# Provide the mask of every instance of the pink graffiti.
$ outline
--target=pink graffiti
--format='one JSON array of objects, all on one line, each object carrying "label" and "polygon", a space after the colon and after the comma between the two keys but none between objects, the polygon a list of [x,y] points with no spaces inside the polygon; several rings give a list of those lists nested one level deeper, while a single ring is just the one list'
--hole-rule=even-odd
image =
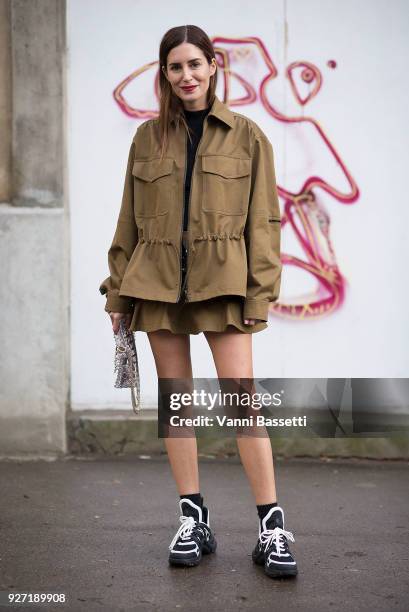
[{"label": "pink graffiti", "polygon": [[[281,253],[282,267],[292,266],[310,274],[316,281],[316,288],[308,299],[292,298],[290,304],[280,301],[270,304],[270,313],[285,318],[302,320],[326,316],[340,307],[344,301],[347,282],[339,268],[330,236],[330,217],[317,195],[320,189],[331,195],[333,199],[344,204],[353,204],[359,197],[359,189],[349,170],[322,127],[316,119],[306,115],[290,116],[285,114],[270,101],[267,94],[267,85],[278,76],[278,72],[263,42],[257,37],[234,38],[214,37],[213,41],[224,93],[220,98],[232,108],[260,102],[271,118],[282,123],[308,124],[313,128],[340,169],[348,184],[347,192],[340,191],[319,176],[308,176],[297,192],[293,192],[280,185],[276,186],[283,206],[282,215],[283,237],[286,227],[292,231],[304,254],[305,259],[285,253]],[[316,66],[306,61],[297,61],[290,64],[285,71],[292,93],[302,108],[317,95],[322,85],[322,74]],[[113,92],[114,99],[124,113],[131,117],[142,119],[157,117],[159,112],[151,109],[134,108],[124,98],[124,89],[144,72],[158,65],[156,61],[140,67],[120,83]],[[249,81],[232,69],[232,60],[247,56],[249,48],[255,48],[261,57],[265,71],[257,90]],[[239,83],[245,93],[239,98],[231,98],[231,87],[232,79]],[[298,77],[304,85],[311,87],[307,95],[302,95],[296,82]],[[156,70],[154,81],[154,91],[159,101],[159,74]],[[335,60],[328,60],[327,67],[336,68]]]},{"label": "pink graffiti", "polygon": [[[320,71],[312,64],[305,62],[294,62],[287,67],[286,74],[289,81],[293,93],[300,105],[306,105],[312,98],[316,96],[321,87],[322,79]],[[302,81],[309,84],[315,82],[314,86],[308,94],[302,98],[295,83],[295,76],[293,76],[297,69],[303,67],[300,76]]]}]

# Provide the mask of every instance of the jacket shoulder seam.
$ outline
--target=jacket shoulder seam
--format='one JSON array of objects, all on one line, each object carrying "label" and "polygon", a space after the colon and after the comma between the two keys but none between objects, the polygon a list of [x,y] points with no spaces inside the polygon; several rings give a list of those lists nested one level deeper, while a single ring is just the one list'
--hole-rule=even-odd
[{"label": "jacket shoulder seam", "polygon": [[152,118],[145,121],[139,125],[136,131],[135,136],[141,131],[145,129],[151,125],[153,123],[158,121],[158,119],[156,118]]},{"label": "jacket shoulder seam", "polygon": [[254,147],[256,140],[269,144],[271,144],[269,139],[259,126],[254,120],[247,116],[240,113],[233,112],[234,117],[239,119],[244,120],[244,122],[247,126],[251,135],[254,140],[253,145]]}]

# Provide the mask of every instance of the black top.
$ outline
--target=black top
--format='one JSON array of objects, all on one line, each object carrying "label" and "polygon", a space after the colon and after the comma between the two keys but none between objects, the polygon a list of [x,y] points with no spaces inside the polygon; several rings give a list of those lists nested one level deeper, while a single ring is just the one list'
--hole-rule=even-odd
[{"label": "black top", "polygon": [[203,132],[203,124],[206,116],[210,110],[210,106],[205,109],[194,111],[184,109],[184,113],[188,126],[193,130],[193,134],[191,134],[192,144],[187,136],[187,153],[185,185],[184,202],[184,230],[188,230],[188,207],[192,172],[195,155],[199,142]]}]

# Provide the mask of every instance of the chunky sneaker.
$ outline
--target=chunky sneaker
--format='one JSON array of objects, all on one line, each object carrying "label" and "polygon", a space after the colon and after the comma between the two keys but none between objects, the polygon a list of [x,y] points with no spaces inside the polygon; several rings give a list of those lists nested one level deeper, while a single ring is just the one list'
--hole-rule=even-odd
[{"label": "chunky sneaker", "polygon": [[199,564],[202,558],[202,553],[205,554],[216,552],[217,543],[210,528],[209,515],[209,511],[207,507],[203,506],[202,508],[187,498],[182,498],[179,502],[180,510],[181,514],[180,518],[181,524],[170,545],[169,563],[173,565],[194,566]]},{"label": "chunky sneaker", "polygon": [[264,565],[265,572],[268,576],[273,577],[296,576],[298,571],[296,562],[289,549],[287,538],[293,542],[295,541],[292,533],[284,530],[284,512],[282,508],[278,506],[273,506],[263,520],[259,519],[259,537],[255,548],[252,553],[252,558],[255,563],[260,565]]}]

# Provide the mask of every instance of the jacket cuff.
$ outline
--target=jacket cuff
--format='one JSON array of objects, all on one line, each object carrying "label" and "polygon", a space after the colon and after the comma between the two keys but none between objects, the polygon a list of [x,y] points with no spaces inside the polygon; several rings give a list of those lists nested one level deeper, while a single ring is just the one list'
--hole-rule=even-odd
[{"label": "jacket cuff", "polygon": [[107,312],[115,312],[127,314],[132,312],[134,307],[134,300],[131,298],[114,295],[108,295],[104,310]]},{"label": "jacket cuff", "polygon": [[246,319],[259,319],[264,321],[268,321],[269,300],[257,300],[253,298],[246,298],[244,302],[243,317]]}]

